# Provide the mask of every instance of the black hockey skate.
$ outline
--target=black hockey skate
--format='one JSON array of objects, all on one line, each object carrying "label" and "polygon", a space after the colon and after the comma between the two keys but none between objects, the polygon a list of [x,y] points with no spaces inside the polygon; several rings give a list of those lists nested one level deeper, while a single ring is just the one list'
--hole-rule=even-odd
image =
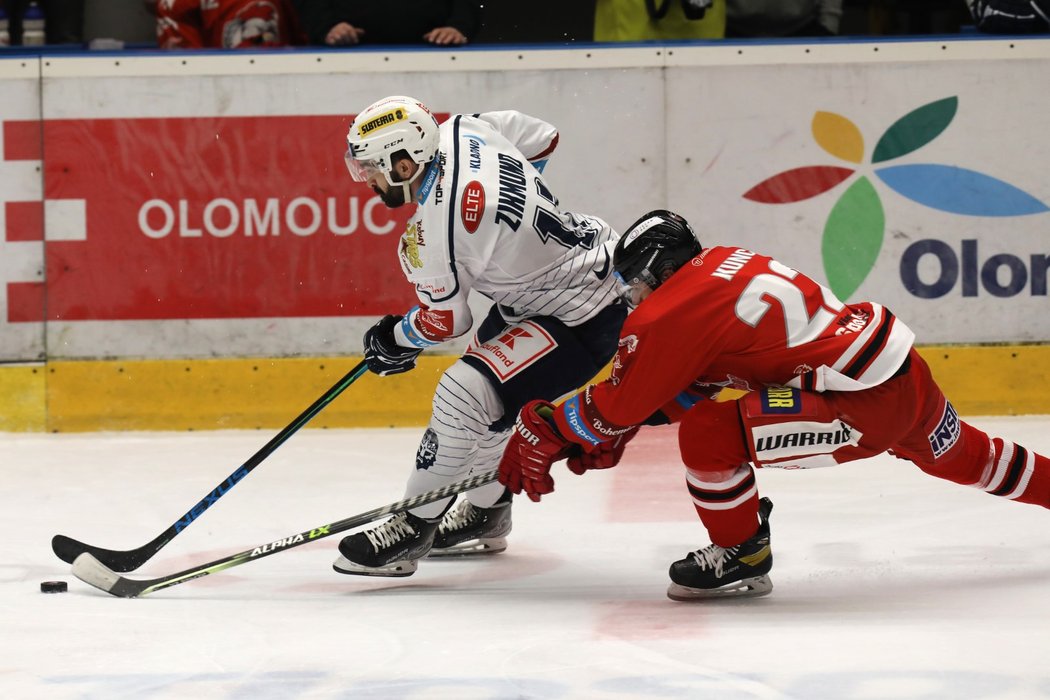
[{"label": "black hockey skate", "polygon": [[507,547],[506,535],[511,531],[511,505],[512,495],[508,490],[504,493],[494,505],[488,508],[476,507],[464,498],[451,510],[442,519],[429,557],[449,557],[494,554],[504,551]]},{"label": "black hockey skate", "polygon": [[740,545],[724,548],[713,544],[691,553],[684,559],[671,563],[669,574],[672,582],[666,593],[671,600],[683,601],[727,597],[756,597],[771,593],[772,583],[768,576],[773,561],[770,546],[770,532],[768,519],[773,503],[767,498],[761,498],[759,504],[760,525],[755,535]]},{"label": "black hockey skate", "polygon": [[439,522],[418,517],[403,511],[378,527],[344,537],[338,547],[341,556],[333,563],[333,569],[340,573],[358,575],[400,577],[412,575],[417,569],[417,560],[426,556],[432,546]]}]

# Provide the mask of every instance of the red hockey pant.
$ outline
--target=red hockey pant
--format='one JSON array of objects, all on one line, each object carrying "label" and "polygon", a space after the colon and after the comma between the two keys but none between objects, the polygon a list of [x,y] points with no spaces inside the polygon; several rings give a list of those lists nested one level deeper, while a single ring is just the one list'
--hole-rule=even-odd
[{"label": "red hockey pant", "polygon": [[817,393],[770,387],[731,402],[701,402],[684,415],[679,432],[680,449],[687,471],[687,485],[697,511],[714,544],[727,547],[742,543],[757,530],[758,491],[752,466],[796,468],[836,465],[889,451],[934,476],[981,489],[998,496],[1050,508],[1050,459],[1004,439],[992,437],[959,419],[934,380],[926,363],[913,349],[907,371],[877,387],[863,391]]}]

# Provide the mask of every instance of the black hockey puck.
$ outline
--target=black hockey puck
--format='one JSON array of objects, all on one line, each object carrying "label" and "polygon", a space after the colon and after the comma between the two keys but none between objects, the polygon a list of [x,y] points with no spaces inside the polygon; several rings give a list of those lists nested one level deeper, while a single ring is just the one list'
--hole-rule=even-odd
[{"label": "black hockey puck", "polygon": [[46,593],[59,593],[66,592],[68,588],[66,581],[45,581],[40,584],[40,591]]}]

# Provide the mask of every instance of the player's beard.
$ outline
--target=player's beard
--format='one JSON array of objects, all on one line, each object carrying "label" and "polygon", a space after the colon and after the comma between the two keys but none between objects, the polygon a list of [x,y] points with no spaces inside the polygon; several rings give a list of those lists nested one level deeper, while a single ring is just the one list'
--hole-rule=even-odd
[{"label": "player's beard", "polygon": [[389,187],[386,191],[381,190],[378,186],[373,186],[373,190],[378,194],[385,205],[389,208],[398,208],[406,203],[404,191],[404,187],[400,184]]}]

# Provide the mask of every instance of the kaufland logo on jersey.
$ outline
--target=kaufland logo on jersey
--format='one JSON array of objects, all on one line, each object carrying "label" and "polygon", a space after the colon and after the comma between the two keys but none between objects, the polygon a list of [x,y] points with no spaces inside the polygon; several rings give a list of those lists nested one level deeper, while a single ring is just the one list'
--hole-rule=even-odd
[{"label": "kaufland logo on jersey", "polygon": [[[824,268],[831,290],[841,299],[848,299],[871,273],[882,250],[886,224],[884,204],[870,177],[859,170],[869,171],[893,192],[928,208],[957,215],[975,217],[1020,217],[1050,212],[1049,206],[1016,186],[974,169],[940,163],[890,163],[926,146],[947,129],[957,114],[959,100],[953,96],[925,104],[900,117],[878,139],[869,160],[865,162],[865,140],[859,128],[846,116],[818,110],[811,121],[812,135],[821,149],[848,165],[808,165],[784,171],[765,179],[743,194],[745,199],[764,204],[788,204],[810,199],[851,181],[839,195],[825,221],[821,246]],[[900,272],[904,287],[917,298],[939,298],[960,287],[962,297],[978,296],[981,290],[996,297],[1014,296],[1028,289],[1033,296],[1046,296],[1049,255],[1038,253],[1029,256],[1028,264],[1019,256],[1004,253],[990,256],[982,262],[977,240],[962,240],[957,250],[944,241],[926,238],[910,244],[901,257]],[[919,278],[920,265],[936,262],[940,274],[933,280]]]}]

